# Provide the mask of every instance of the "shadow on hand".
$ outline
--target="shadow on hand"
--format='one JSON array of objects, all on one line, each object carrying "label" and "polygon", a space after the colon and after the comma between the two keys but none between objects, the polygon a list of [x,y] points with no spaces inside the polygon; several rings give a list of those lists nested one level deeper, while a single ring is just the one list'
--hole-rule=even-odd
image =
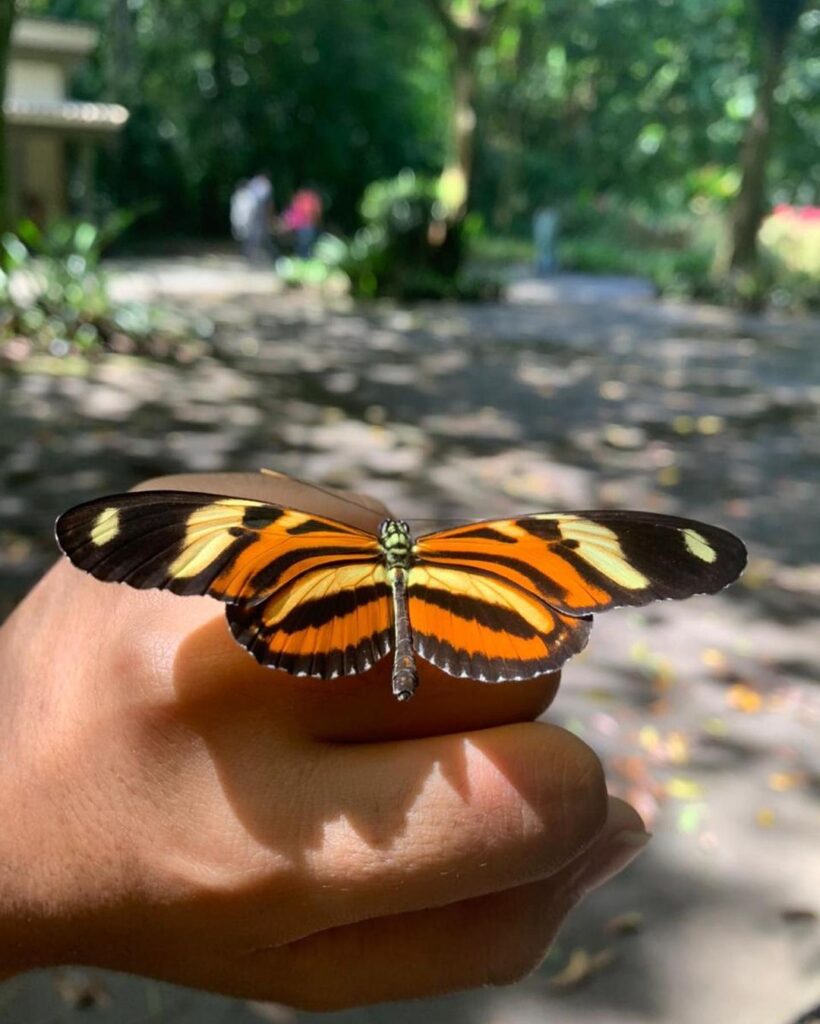
[{"label": "shadow on hand", "polygon": [[[390,687],[390,656],[365,674],[328,680],[298,678],[260,666],[232,640],[222,615],[193,631],[180,645],[174,664],[175,717],[203,738],[230,806],[245,829],[263,844],[298,864],[309,850],[323,845],[326,824],[342,819],[371,847],[389,849],[405,831],[407,817],[430,776],[438,770],[465,803],[471,799],[465,760],[466,745],[481,747],[481,730],[535,719],[555,697],[560,677],[556,674],[525,682],[491,685],[451,677],[420,661],[420,689],[410,702],[396,702]],[[329,785],[317,787],[316,781],[335,752],[354,743],[371,750],[372,786],[362,779],[332,778]],[[466,732],[460,744],[448,744],[446,764],[432,753],[442,745],[403,742]],[[520,776],[508,779],[527,801],[528,786],[544,787],[523,767]]]}]

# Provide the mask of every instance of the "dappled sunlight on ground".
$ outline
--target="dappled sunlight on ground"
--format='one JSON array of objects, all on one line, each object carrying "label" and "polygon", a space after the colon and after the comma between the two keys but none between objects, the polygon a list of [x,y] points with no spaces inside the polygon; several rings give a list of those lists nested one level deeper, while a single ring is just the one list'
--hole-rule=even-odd
[{"label": "dappled sunlight on ground", "polygon": [[[355,307],[343,300],[323,306],[307,294],[270,294],[255,281],[243,297],[199,289],[189,305],[217,322],[213,354],[185,367],[114,356],[92,366],[42,358],[9,366],[1,373],[0,610],[5,614],[56,554],[50,536],[54,517],[71,503],[163,473],[269,467],[325,484],[369,492],[426,533],[442,520],[575,507],[637,507],[704,518],[736,531],[750,547],[750,568],[742,583],[716,598],[614,613],[597,620],[587,652],[569,664],[552,717],[582,735],[605,759],[613,790],[635,802],[657,835],[654,844],[634,868],[580,909],[539,976],[514,991],[465,996],[445,1003],[448,1022],[542,1021],[547,1008],[563,1023],[627,1022],[785,1024],[811,1003],[819,957],[816,788],[820,782],[817,613],[820,608],[820,552],[816,508],[820,469],[820,354],[817,322],[740,317],[724,310],[652,302],[640,293],[621,303],[616,293],[570,302],[533,284],[514,303],[482,306]],[[110,986],[144,987],[142,1020],[173,1019],[167,1007],[198,998],[147,983],[115,979]],[[430,1020],[430,1005],[338,1015],[341,1022]],[[240,1006],[206,999],[197,1020],[252,1020]],[[548,979],[567,968],[573,948],[588,955],[559,995]],[[38,999],[21,981],[12,1001]],[[171,291],[184,304],[183,270]]]}]

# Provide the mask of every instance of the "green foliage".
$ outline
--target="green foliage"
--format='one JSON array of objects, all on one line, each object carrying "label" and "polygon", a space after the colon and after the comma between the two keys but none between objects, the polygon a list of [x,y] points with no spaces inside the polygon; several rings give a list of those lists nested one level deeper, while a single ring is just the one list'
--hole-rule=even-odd
[{"label": "green foliage", "polygon": [[328,222],[349,230],[354,225],[356,205],[366,184],[408,165],[436,169],[443,117],[440,101],[445,76],[445,56],[433,43],[435,33],[428,13],[417,3],[397,4],[390,0],[198,0],[142,0],[138,3],[103,0],[40,0],[47,12],[93,20],[104,35],[95,64],[86,64],[74,88],[83,98],[116,100],[127,105],[132,112],[117,149],[100,156],[99,183],[114,206],[133,206],[157,199],[156,212],[140,221],[141,233],[226,235],[229,198],[237,180],[267,169],[280,210],[296,188],[313,182],[324,195]]},{"label": "green foliage", "polygon": [[[326,193],[329,224],[348,230],[355,225],[357,204],[367,182],[393,175],[404,165],[436,173],[447,160],[443,145],[449,105],[448,42],[428,4],[373,0],[206,0],[192,5],[188,0],[37,0],[41,12],[96,21],[104,34],[96,64],[86,65],[74,89],[85,98],[121,100],[133,111],[118,149],[100,161],[101,183],[115,206],[134,206],[148,199],[159,201],[155,214],[141,220],[141,231],[226,233],[228,196],[237,179],[267,167],[272,174],[279,207],[296,187],[312,180]],[[756,72],[757,4],[792,15],[798,0],[679,0],[673,3],[647,3],[643,0],[550,0],[510,0],[480,57],[478,105],[480,127],[473,204],[494,231],[523,232],[535,207],[606,194],[641,199],[659,209],[683,208],[690,199],[689,176],[704,167],[736,168],[739,142],[753,106]],[[820,165],[817,161],[820,13],[807,9],[799,20],[780,87],[772,171],[773,201],[814,202],[820,195]]]},{"label": "green foliage", "polygon": [[506,267],[517,264],[532,264],[535,260],[535,245],[530,239],[513,236],[495,235],[488,234],[482,230],[475,233],[469,240],[469,255],[471,260],[479,264],[501,267]]},{"label": "green foliage", "polygon": [[[751,1],[647,3],[642,0],[594,0],[580,5],[569,0],[551,0],[506,26],[483,70],[483,131],[474,196],[493,229],[523,231],[534,207],[570,201],[589,201],[601,194],[644,201],[658,211],[683,210],[691,199],[690,174],[711,165],[736,173],[739,145],[753,108],[757,69],[755,18]],[[816,98],[820,82],[820,65],[815,57],[820,39],[820,14],[808,10],[800,20],[777,97],[779,106],[772,164],[773,200],[812,202],[820,193],[820,170],[813,141],[820,131]]]},{"label": "green foliage", "polygon": [[561,221],[558,251],[561,268],[580,272],[622,274],[644,277],[652,281],[661,294],[710,300],[719,297],[715,271],[717,251],[722,232],[721,220],[712,212],[699,217],[672,215],[657,217],[641,204],[596,203],[565,210]]},{"label": "green foliage", "polygon": [[768,279],[764,283],[772,304],[778,308],[797,309],[820,309],[820,207],[797,208],[785,206],[777,209],[764,223],[759,235]]},{"label": "green foliage", "polygon": [[[767,202],[820,202],[820,165],[817,161],[820,11],[800,0],[689,0],[649,3],[644,0],[504,0],[413,0],[270,0],[29,0],[28,10],[93,21],[104,36],[95,63],[86,63],[73,87],[82,98],[120,100],[133,114],[118,145],[101,156],[98,181],[113,208],[155,200],[155,211],[140,221],[141,232],[226,235],[228,195],[238,179],[263,169],[270,171],[280,209],[296,187],[313,182],[324,193],[327,226],[335,232],[351,231],[358,222],[357,207],[368,182],[391,178],[404,166],[416,167],[420,179],[437,174],[452,155],[445,147],[452,105],[452,84],[448,71],[454,45],[435,10],[441,9],[466,26],[472,16],[496,26],[484,36],[476,62],[478,133],[471,207],[495,235],[528,237],[533,209],[560,206],[567,222],[577,206],[583,216],[603,196],[614,205],[642,204],[645,224],[676,219],[684,232],[707,213],[725,212],[737,201],[740,144],[752,113],[759,77],[761,32],[780,36],[794,26],[775,100],[776,112]],[[711,239],[688,258],[671,239],[655,240],[650,233],[628,245],[669,287],[690,274],[711,288],[706,271],[714,246]],[[368,222],[355,244],[359,291],[380,290],[384,241]],[[626,259],[620,245],[572,234],[568,251],[574,262],[614,269]],[[401,272],[404,285],[429,290],[429,273],[418,253]],[[291,266],[288,275],[308,276],[317,270]],[[689,258],[692,266],[681,275],[677,268]],[[653,258],[639,255],[648,244]]]},{"label": "green foliage", "polygon": [[413,171],[404,170],[396,178],[372,182],[364,192],[360,208],[363,224],[350,243],[341,265],[350,280],[353,294],[365,297],[389,295],[406,298],[433,298],[458,295],[458,275],[462,254],[461,226],[449,223],[437,180],[417,176]]},{"label": "green foliage", "polygon": [[589,273],[634,275],[652,280],[660,295],[732,303],[750,309],[760,309],[770,296],[773,306],[790,311],[820,307],[820,221],[806,215],[785,213],[769,218],[762,233],[763,257],[761,267],[754,273],[734,273],[728,277],[721,270],[724,223],[717,204],[706,206],[701,215],[658,217],[639,204],[585,205],[564,212],[558,245],[559,262],[563,269]]},{"label": "green foliage", "polygon": [[10,212],[10,204],[8,173],[8,145],[4,105],[8,61],[12,29],[16,13],[16,0],[5,0],[0,6],[0,231],[5,230]]},{"label": "green foliage", "polygon": [[108,348],[124,352],[142,350],[156,355],[170,352],[170,342],[182,326],[150,307],[137,304],[118,304],[112,301],[100,263],[103,252],[133,220],[133,215],[121,213],[108,218],[100,227],[88,222],[61,221],[44,230],[30,221],[21,222],[16,233],[5,233],[0,241],[0,341],[16,340],[25,352],[36,350],[60,356],[76,353],[92,354]]},{"label": "green foliage", "polygon": [[291,287],[313,287],[337,293],[342,293],[348,290],[350,281],[343,268],[348,252],[347,243],[335,236],[326,234],[319,237],[314,245],[313,256],[307,260],[296,257],[280,257],[276,262],[275,267],[277,274],[284,283]]},{"label": "green foliage", "polygon": [[785,38],[793,29],[806,6],[806,0],[755,0],[759,20],[762,29],[779,40]]}]

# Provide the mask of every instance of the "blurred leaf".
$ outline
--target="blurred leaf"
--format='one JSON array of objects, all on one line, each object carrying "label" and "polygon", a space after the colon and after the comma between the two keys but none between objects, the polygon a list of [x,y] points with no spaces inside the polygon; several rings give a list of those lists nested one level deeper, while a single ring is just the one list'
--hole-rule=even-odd
[{"label": "blurred leaf", "polygon": [[769,788],[777,792],[784,792],[801,786],[805,784],[807,780],[807,775],[803,772],[774,772],[769,775],[768,782]]},{"label": "blurred leaf", "polygon": [[610,934],[621,936],[632,935],[636,934],[643,929],[644,919],[644,915],[638,911],[629,911],[617,915],[609,920],[605,926],[605,931]]},{"label": "blurred leaf", "polygon": [[73,244],[76,252],[82,254],[87,254],[93,249],[98,240],[99,236],[97,229],[93,224],[84,222],[77,225],[74,232]]},{"label": "blurred leaf", "polygon": [[614,949],[608,948],[596,953],[590,953],[580,947],[572,952],[567,963],[563,969],[552,976],[549,981],[549,987],[555,991],[570,991],[579,987],[595,975],[613,963],[615,959]]},{"label": "blurred leaf", "polygon": [[668,780],[664,786],[664,790],[667,795],[675,799],[688,800],[694,800],[702,794],[702,785],[694,780],[681,777],[675,777]]},{"label": "blurred leaf", "polygon": [[783,909],[780,914],[782,920],[790,924],[804,924],[808,925],[815,924],[818,920],[818,912],[814,909],[803,907],[789,907]]},{"label": "blurred leaf", "polygon": [[680,833],[686,835],[693,835],[699,831],[707,814],[707,808],[705,804],[699,803],[692,803],[683,808],[679,813],[677,819],[677,828]]},{"label": "blurred leaf", "polygon": [[764,703],[762,695],[750,685],[743,683],[736,683],[727,691],[726,698],[727,704],[734,709],[747,714],[756,714],[762,710]]},{"label": "blurred leaf", "polygon": [[775,823],[775,813],[770,807],[762,807],[756,812],[755,819],[757,825],[761,828],[767,829],[772,827]]}]

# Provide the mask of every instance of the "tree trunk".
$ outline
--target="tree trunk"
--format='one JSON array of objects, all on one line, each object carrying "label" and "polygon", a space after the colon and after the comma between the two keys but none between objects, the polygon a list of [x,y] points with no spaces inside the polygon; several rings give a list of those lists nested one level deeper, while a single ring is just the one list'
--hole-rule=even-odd
[{"label": "tree trunk", "polygon": [[210,128],[213,140],[213,149],[200,188],[200,225],[208,234],[221,235],[226,232],[227,214],[225,203],[232,183],[226,178],[231,172],[231,165],[221,155],[229,151],[226,127],[229,79],[228,72],[229,41],[225,32],[230,0],[217,0],[207,25],[206,44],[211,56],[211,69],[214,85],[213,95],[210,100],[211,119]]},{"label": "tree trunk", "polygon": [[740,158],[741,172],[741,187],[735,206],[732,223],[732,245],[730,269],[755,271],[758,261],[757,235],[766,211],[766,169],[771,146],[774,109],[774,93],[781,76],[784,64],[785,38],[764,38],[761,43],[764,49],[762,69],[756,97],[755,108],[747,128],[742,145]]},{"label": "tree trunk", "polygon": [[5,88],[11,45],[11,32],[15,16],[16,0],[0,0],[0,233],[9,229],[11,218],[8,155],[8,144],[4,112]]},{"label": "tree trunk", "polygon": [[477,118],[475,103],[478,83],[477,58],[482,47],[488,44],[508,4],[508,0],[500,0],[492,9],[484,10],[480,0],[470,0],[464,5],[452,4],[445,0],[426,0],[442,25],[452,47],[451,67],[453,91],[453,113],[450,157],[443,176],[451,220],[458,222],[466,216],[471,192]]},{"label": "tree trunk", "polygon": [[446,173],[448,177],[448,188],[452,188],[454,199],[454,218],[458,220],[463,218],[469,206],[474,159],[476,120],[475,104],[477,85],[476,62],[477,48],[465,33],[454,45],[452,66],[453,86],[452,154]]}]

